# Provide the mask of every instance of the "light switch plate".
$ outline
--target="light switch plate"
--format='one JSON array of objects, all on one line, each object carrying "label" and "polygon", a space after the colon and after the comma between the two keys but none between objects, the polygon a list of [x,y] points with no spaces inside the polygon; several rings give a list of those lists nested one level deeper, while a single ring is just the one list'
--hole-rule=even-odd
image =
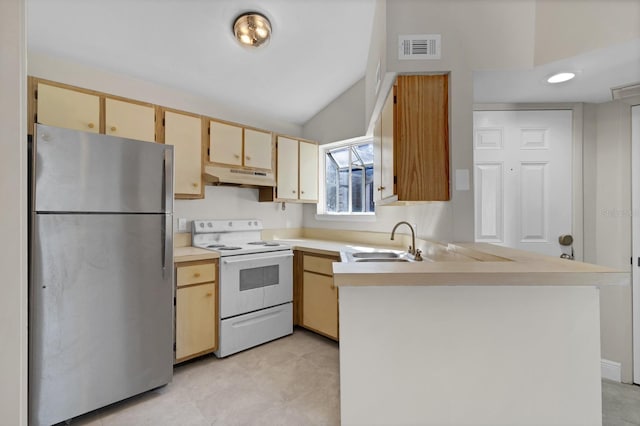
[{"label": "light switch plate", "polygon": [[455,189],[458,191],[468,191],[470,188],[470,175],[468,169],[455,169]]},{"label": "light switch plate", "polygon": [[178,232],[186,232],[187,230],[187,219],[185,218],[178,218]]}]

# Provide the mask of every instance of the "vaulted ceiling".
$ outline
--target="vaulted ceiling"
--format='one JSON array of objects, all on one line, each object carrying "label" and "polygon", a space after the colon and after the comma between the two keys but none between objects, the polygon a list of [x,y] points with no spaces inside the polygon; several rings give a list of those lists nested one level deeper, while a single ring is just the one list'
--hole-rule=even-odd
[{"label": "vaulted ceiling", "polygon": [[[269,117],[294,124],[303,124],[339,95],[364,76],[372,27],[374,0],[108,0],[27,0],[27,36],[29,51],[45,53],[102,69],[127,75],[199,95],[218,103],[259,112]],[[270,19],[273,30],[271,42],[267,46],[251,50],[240,46],[232,35],[232,23],[239,14],[249,10],[261,12]]]}]

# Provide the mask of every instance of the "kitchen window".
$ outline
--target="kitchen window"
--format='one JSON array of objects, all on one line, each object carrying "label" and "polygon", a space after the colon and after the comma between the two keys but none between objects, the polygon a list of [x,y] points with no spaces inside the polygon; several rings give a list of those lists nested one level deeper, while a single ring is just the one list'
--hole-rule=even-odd
[{"label": "kitchen window", "polygon": [[321,164],[320,186],[322,202],[318,206],[318,213],[325,216],[334,215],[342,217],[346,215],[373,215],[375,209],[374,198],[373,166],[374,160],[372,139],[359,139],[321,146],[321,158],[323,158],[323,165]]}]

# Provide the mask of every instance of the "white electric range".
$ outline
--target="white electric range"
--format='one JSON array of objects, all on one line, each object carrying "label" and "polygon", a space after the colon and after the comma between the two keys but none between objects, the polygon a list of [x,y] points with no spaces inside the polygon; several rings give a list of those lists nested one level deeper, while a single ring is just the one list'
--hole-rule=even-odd
[{"label": "white electric range", "polygon": [[262,221],[253,219],[252,220],[193,220],[192,225],[192,246],[214,251],[220,253],[219,284],[219,301],[220,321],[218,350],[214,354],[219,357],[224,357],[243,350],[292,333],[293,329],[293,253],[290,246],[273,241],[261,241]]}]

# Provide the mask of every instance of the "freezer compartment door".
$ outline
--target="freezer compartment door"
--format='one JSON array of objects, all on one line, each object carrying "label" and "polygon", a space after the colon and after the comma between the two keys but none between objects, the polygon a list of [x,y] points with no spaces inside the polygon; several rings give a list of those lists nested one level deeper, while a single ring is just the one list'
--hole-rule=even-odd
[{"label": "freezer compartment door", "polygon": [[68,215],[45,214],[35,216],[32,250],[32,277],[30,283],[30,424],[54,424],[167,383],[171,380],[173,359],[173,276],[171,215],[151,215]]},{"label": "freezer compartment door", "polygon": [[173,146],[133,140],[41,125],[37,125],[35,147],[33,154],[34,210],[40,212],[116,212],[171,213],[173,204]]}]

